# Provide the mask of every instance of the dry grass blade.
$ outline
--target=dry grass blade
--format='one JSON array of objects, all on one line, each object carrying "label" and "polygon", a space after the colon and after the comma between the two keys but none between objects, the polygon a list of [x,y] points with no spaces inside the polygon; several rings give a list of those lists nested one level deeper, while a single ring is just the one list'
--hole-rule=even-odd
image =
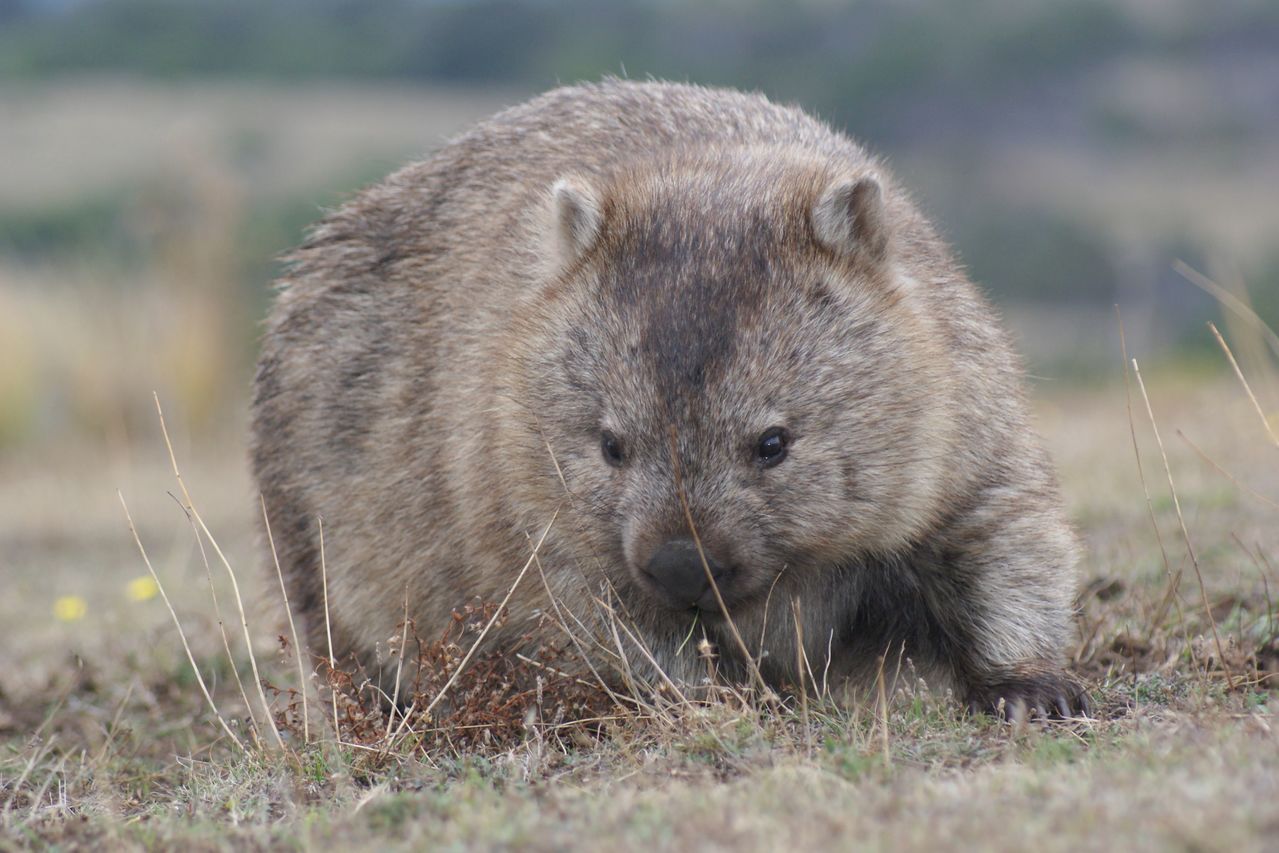
[{"label": "dry grass blade", "polygon": [[[568,636],[578,653],[606,692],[615,699],[621,700],[607,685],[605,681],[599,674],[582,644],[580,637],[569,625],[565,615],[570,616],[579,629],[594,642],[596,650],[617,659],[617,653],[611,649],[591,631],[587,627],[572,609],[563,604],[552,589],[539,558],[535,552],[534,559],[542,585],[554,612],[557,625]],[[565,499],[570,507],[575,507],[575,497],[568,485],[561,466],[548,440],[543,436],[543,442],[565,495]],[[525,532],[526,537],[532,545],[531,537]],[[593,557],[598,564],[599,557]]]},{"label": "dry grass blade", "polygon": [[224,731],[241,750],[248,752],[247,747],[231,729],[218,710],[209,692],[199,668],[196,663],[184,631],[163,585],[154,569],[138,534],[122,493],[118,491],[118,496],[125,513],[129,528],[137,547],[162,599],[169,611],[200,689],[208,705]]},{"label": "dry grass blade", "polygon": [[1263,426],[1272,443],[1279,448],[1279,437],[1275,434],[1265,413],[1224,338],[1214,324],[1210,322],[1208,326],[1226,355],[1235,374],[1244,388],[1254,408],[1261,420]]},{"label": "dry grass blade", "polygon": [[1195,572],[1206,617],[1210,626],[1219,659],[1230,688],[1235,689],[1235,682],[1226,658],[1210,603],[1208,599],[1198,558],[1185,522],[1170,467],[1144,383],[1136,359],[1132,359],[1132,365],[1145,405],[1160,452],[1171,493],[1174,507],[1179,523],[1185,545]]},{"label": "dry grass blade", "polygon": [[672,426],[670,437],[671,441],[671,454],[676,490],[688,529],[691,535],[706,577],[720,611],[724,615],[725,622],[734,641],[752,678],[756,682],[761,694],[770,705],[776,706],[776,697],[765,681],[755,660],[745,643],[727,607],[711,570],[698,532],[695,525],[682,480],[682,474],[678,453],[678,436]]},{"label": "dry grass blade", "polygon": [[210,595],[213,605],[215,618],[225,654],[235,683],[248,715],[250,734],[255,745],[261,746],[260,735],[260,725],[244,685],[232,650],[222,614],[210,563],[202,536],[191,511],[179,500],[173,496],[179,507],[188,521],[204,567]]},{"label": "dry grass blade", "polygon": [[8,827],[10,813],[18,795],[26,781],[35,767],[52,748],[57,736],[53,735],[32,754],[22,772],[14,784],[10,795],[6,801],[5,806],[0,812],[0,827]]},{"label": "dry grass blade", "polygon": [[308,700],[308,683],[303,664],[304,655],[309,659],[309,654],[299,643],[297,630],[270,524],[264,497],[259,495],[264,524],[273,561],[281,591],[293,643],[294,655],[297,663],[303,720],[303,742],[310,744]]},{"label": "dry grass blade", "polygon": [[771,599],[774,591],[781,578],[785,573],[787,568],[784,564],[782,570],[776,574],[770,586],[764,602],[761,623],[758,647],[759,651],[757,661],[762,661],[765,651],[765,644],[769,619]]},{"label": "dry grass blade", "polygon": [[1266,605],[1264,613],[1266,620],[1267,633],[1272,635],[1274,621],[1276,614],[1273,600],[1271,596],[1267,574],[1267,567],[1263,563],[1264,555],[1258,546],[1258,553],[1253,553],[1239,537],[1237,533],[1231,532],[1231,538],[1245,555],[1250,559],[1257,571],[1258,577],[1261,582]]},{"label": "dry grass blade", "polygon": [[[610,619],[610,628],[622,662],[626,661],[625,647],[616,631],[619,627],[631,642],[641,653],[666,687],[675,695],[680,703],[686,705],[691,704],[679,687],[660,666],[648,647],[626,624],[624,620],[618,618],[614,607],[600,599],[596,599],[596,605],[604,608]],[[624,674],[632,694],[638,696],[643,692],[633,679],[628,667]]]},{"label": "dry grass blade", "polygon": [[1127,414],[1136,465],[1146,503],[1149,519],[1156,538],[1168,583],[1164,593],[1148,626],[1147,643],[1163,623],[1170,608],[1176,603],[1180,622],[1184,622],[1184,616],[1181,612],[1179,593],[1181,570],[1173,571],[1157,520],[1143,465],[1133,417],[1131,386],[1128,369],[1129,361],[1121,313],[1117,304],[1115,307],[1124,366],[1124,378]]},{"label": "dry grass blade", "polygon": [[[323,524],[323,519],[317,516],[321,562],[322,588],[328,656],[329,676],[331,680],[337,670],[332,637],[327,578],[327,565]],[[336,692],[330,684],[330,692],[332,703],[332,723],[335,740],[340,740],[340,734]]]},{"label": "dry grass blade", "polygon": [[242,630],[258,696],[276,742],[281,751],[286,749],[282,736],[274,723],[274,718],[271,707],[266,697],[256,658],[238,581],[234,571],[215,538],[203,520],[191,499],[180,472],[164,418],[158,394],[153,394],[163,436],[169,455],[175,477],[182,491],[185,502],[185,508],[196,521],[220,560],[230,579],[240,618]]},{"label": "dry grass blade", "polygon": [[795,628],[796,640],[796,664],[799,681],[798,689],[801,713],[801,719],[804,732],[806,750],[811,757],[812,750],[812,731],[810,723],[808,693],[805,683],[805,675],[807,670],[811,683],[815,686],[815,680],[811,680],[811,670],[808,666],[806,650],[804,642],[801,607],[799,599],[795,597],[791,602]]},{"label": "dry grass blade", "polygon": [[[600,688],[615,702],[622,704],[621,699],[609,686],[606,681],[599,673],[577,634],[569,626],[564,618],[564,608],[552,589],[539,557],[534,551],[534,564],[537,570],[544,590],[551,605],[556,625],[567,636],[577,652],[596,680]],[[597,640],[596,645],[602,647]],[[531,545],[531,537],[528,537]]]},{"label": "dry grass blade", "polygon": [[389,743],[391,738],[395,715],[399,700],[403,663],[407,648],[409,617],[408,613],[409,607],[409,588],[406,582],[402,622],[402,632],[397,655],[396,675],[384,739]]},{"label": "dry grass blade", "polygon": [[1279,336],[1256,313],[1252,308],[1228,290],[1182,261],[1178,260],[1173,263],[1173,269],[1193,284],[1211,295],[1251,326],[1263,337],[1275,355],[1279,358]]},{"label": "dry grass blade", "polygon": [[[573,630],[565,616],[567,612],[583,635],[591,639],[596,650],[620,662],[624,672],[623,681],[634,688],[633,679],[620,648],[620,639],[615,629],[610,632],[619,644],[619,651],[615,652],[594,632],[588,629],[580,617],[561,601],[552,588],[535,550],[534,561],[542,585],[552,609],[555,623],[568,638],[582,661],[598,681],[598,685],[616,704],[623,705],[630,703],[642,708],[645,704],[636,691],[632,690],[630,696],[624,697],[613,690],[601,675],[584,647],[578,632]],[[543,443],[553,465],[569,506],[574,508],[576,499],[565,478],[562,467],[548,439],[543,434]],[[615,613],[610,607],[607,612],[610,619],[617,618]],[[602,563],[597,556],[592,555],[597,564]],[[526,538],[533,542],[526,532]]]},{"label": "dry grass blade", "polygon": [[1241,481],[1214,460],[1185,435],[1182,430],[1177,429],[1176,433],[1200,458],[1229,480],[1238,488],[1250,494],[1262,502],[1275,509],[1279,509],[1279,502],[1264,495]]},{"label": "dry grass blade", "polygon": [[822,699],[829,699],[829,684],[828,680],[830,668],[833,658],[833,649],[834,629],[832,628],[828,633],[828,637],[825,660],[821,682],[821,689],[819,694]]},{"label": "dry grass blade", "polygon": [[28,811],[26,821],[28,823],[34,820],[38,815],[39,809],[45,794],[54,781],[64,770],[69,754],[63,754],[56,765],[48,774],[40,787],[32,797]]},{"label": "dry grass blade", "polygon": [[[393,732],[385,739],[385,752],[390,753],[396,750],[404,738],[411,736],[414,732],[408,727],[417,706],[416,699],[409,707],[402,712],[400,722]],[[392,710],[392,717],[395,711]]]},{"label": "dry grass blade", "polygon": [[133,694],[138,682],[136,678],[131,680],[124,696],[118,704],[110,725],[107,730],[107,735],[95,758],[95,763],[101,763],[107,754],[116,734],[122,714]]},{"label": "dry grass blade", "polygon": [[888,721],[888,705],[885,674],[886,653],[878,659],[878,669],[876,681],[878,726],[880,733],[882,759],[885,768],[890,768],[892,765],[890,745],[890,737]]},{"label": "dry grass blade", "polygon": [[[1263,573],[1263,581],[1265,588],[1269,632],[1272,637],[1279,639],[1279,610],[1272,600],[1266,575]],[[1256,555],[1265,566],[1267,572],[1271,575],[1275,574],[1274,567],[1259,545],[1257,545]]]}]

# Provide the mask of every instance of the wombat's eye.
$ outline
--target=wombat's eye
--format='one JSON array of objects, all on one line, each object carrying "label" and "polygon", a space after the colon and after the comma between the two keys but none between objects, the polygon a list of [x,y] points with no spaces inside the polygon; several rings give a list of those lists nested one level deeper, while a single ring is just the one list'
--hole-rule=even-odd
[{"label": "wombat's eye", "polygon": [[790,434],[786,429],[779,427],[773,427],[764,432],[760,437],[756,451],[756,461],[763,467],[772,467],[781,462],[787,456],[787,448],[790,441]]},{"label": "wombat's eye", "polygon": [[624,451],[621,442],[612,432],[605,430],[601,436],[601,450],[603,457],[608,464],[614,467],[621,467],[625,460]]}]

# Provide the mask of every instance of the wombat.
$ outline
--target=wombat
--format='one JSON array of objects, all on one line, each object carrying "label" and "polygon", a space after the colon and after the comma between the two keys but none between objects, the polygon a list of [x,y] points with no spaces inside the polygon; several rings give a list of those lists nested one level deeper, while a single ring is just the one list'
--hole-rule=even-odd
[{"label": "wombat", "polygon": [[805,684],[863,694],[907,661],[928,684],[978,708],[1066,716],[1086,711],[1084,692],[1064,669],[1073,631],[1077,544],[1062,511],[1052,467],[1028,420],[1020,367],[993,312],[880,161],[827,124],[756,94],[668,83],[609,80],[554,90],[485,121],[425,160],[402,169],[326,216],[290,258],[264,337],[253,399],[253,463],[295,607],[303,613],[313,651],[374,660],[408,613],[421,637],[437,636],[466,601],[508,602],[510,616],[488,635],[494,648],[527,647],[564,629],[605,639],[581,646],[600,668],[693,685],[707,679],[706,640],[722,677],[783,687]]}]

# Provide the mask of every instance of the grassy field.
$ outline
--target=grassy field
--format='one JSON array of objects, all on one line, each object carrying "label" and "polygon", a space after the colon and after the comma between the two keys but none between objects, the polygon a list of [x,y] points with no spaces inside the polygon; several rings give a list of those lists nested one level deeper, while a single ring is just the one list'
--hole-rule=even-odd
[{"label": "grassy field", "polygon": [[[480,657],[461,672],[447,734],[387,722],[365,699],[343,700],[335,733],[325,668],[308,661],[300,677],[278,584],[255,534],[256,499],[245,461],[243,392],[273,255],[291,243],[320,208],[518,95],[378,86],[170,84],[72,79],[0,89],[0,302],[0,846],[244,848],[449,847],[736,849],[799,847],[1059,849],[1275,849],[1279,844],[1279,683],[1279,441],[1279,352],[1245,323],[1225,330],[1258,401],[1254,404],[1205,328],[1196,339],[1196,359],[1144,369],[1150,410],[1132,373],[1127,386],[1108,307],[1010,307],[1007,315],[1031,358],[1040,426],[1059,465],[1070,512],[1085,542],[1075,666],[1092,691],[1095,719],[1014,725],[962,715],[951,702],[915,688],[853,709],[727,690],[703,705],[641,695],[619,709],[594,690],[582,712],[557,721],[535,695],[517,695],[495,710],[475,674],[506,671]],[[1123,245],[1138,245],[1170,221],[1245,258],[1268,246],[1276,209],[1263,190],[1273,173],[1273,139],[1262,152],[1215,170],[1173,148],[1153,153],[984,147],[979,172],[999,174],[1012,211],[1036,200],[1071,206]],[[1136,274],[1125,322],[1134,356],[1158,355],[1158,311],[1171,308],[1200,317],[1187,282],[1162,291]],[[924,189],[968,178],[949,146],[894,157],[904,177]],[[243,621],[227,567],[186,515],[150,395],[158,391],[186,488],[239,583]],[[191,658],[131,536],[118,490],[181,625]],[[1060,351],[1110,366],[1100,377],[1052,367]],[[262,681],[287,691],[307,683],[306,722],[291,694],[257,690],[254,663]],[[1147,75],[1134,73],[1134,88],[1114,92],[1145,104]],[[1172,257],[1146,246],[1161,271]]]},{"label": "grassy field", "polygon": [[[907,689],[887,702],[843,710],[818,701],[772,703],[737,690],[696,707],[649,698],[643,708],[613,708],[603,723],[576,727],[524,720],[461,748],[439,738],[367,736],[384,721],[344,722],[341,741],[333,738],[327,692],[309,704],[310,744],[278,699],[286,748],[275,745],[260,704],[226,571],[205,540],[221,614],[244,693],[233,678],[201,558],[161,441],[112,458],[5,459],[0,475],[0,551],[7,594],[0,600],[0,640],[8,663],[0,673],[0,815],[6,844],[223,848],[395,846],[765,849],[856,845],[870,849],[976,845],[999,849],[1272,849],[1279,840],[1279,724],[1274,715],[1279,649],[1279,454],[1245,391],[1232,375],[1163,371],[1144,377],[1176,490],[1174,497],[1140,388],[1135,386],[1131,421],[1117,360],[1115,381],[1091,388],[1036,386],[1040,422],[1061,469],[1071,511],[1087,544],[1076,666],[1091,688],[1097,719],[1015,725],[962,715],[946,698]],[[298,686],[297,666],[278,638],[289,634],[274,576],[265,569],[253,535],[253,499],[240,448],[184,438],[181,412],[168,414],[175,448],[195,505],[236,572],[262,679],[285,688]],[[223,719],[247,749],[237,749],[205,703],[168,612],[150,587],[115,493],[120,488]],[[1261,400],[1278,389],[1254,376]],[[260,726],[254,746],[249,709]]]}]

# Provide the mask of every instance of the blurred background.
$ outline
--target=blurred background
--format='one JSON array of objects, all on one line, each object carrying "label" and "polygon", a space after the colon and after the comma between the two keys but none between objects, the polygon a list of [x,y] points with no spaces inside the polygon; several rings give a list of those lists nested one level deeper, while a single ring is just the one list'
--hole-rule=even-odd
[{"label": "blurred background", "polygon": [[430,150],[477,118],[559,83],[617,75],[666,78],[757,89],[820,114],[885,156],[1010,320],[1036,377],[1066,382],[1119,374],[1114,304],[1122,305],[1130,350],[1141,355],[1193,363],[1214,345],[1203,321],[1219,316],[1216,302],[1173,269],[1179,259],[1249,299],[1273,326],[1279,312],[1279,3],[1251,0],[1051,0],[865,0],[700,0],[386,0],[0,0],[0,454],[67,448],[69,439],[124,449],[155,431],[150,394],[156,389],[195,434],[240,437],[256,334],[280,253],[300,240],[305,227],[347,194]]}]

